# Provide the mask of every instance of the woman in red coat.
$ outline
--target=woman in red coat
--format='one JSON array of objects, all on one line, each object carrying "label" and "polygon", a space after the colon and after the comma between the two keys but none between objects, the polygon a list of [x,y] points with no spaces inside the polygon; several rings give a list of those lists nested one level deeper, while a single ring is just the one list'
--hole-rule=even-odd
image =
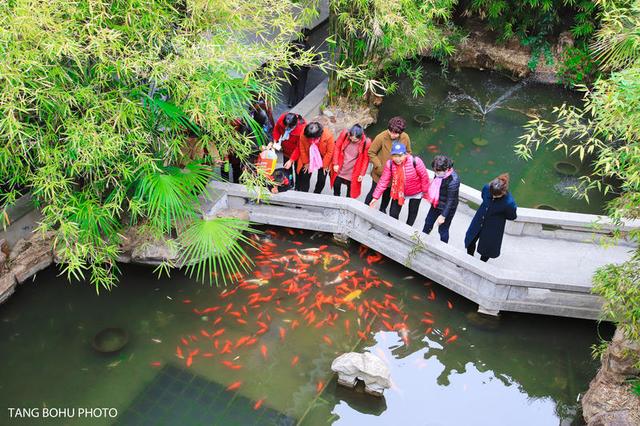
[{"label": "woman in red coat", "polygon": [[333,155],[333,164],[330,174],[330,183],[334,190],[334,196],[340,196],[341,192],[341,188],[343,184],[347,187],[347,197],[358,198],[361,193],[361,183],[363,178],[366,173],[369,162],[368,151],[371,141],[365,134],[362,126],[356,124],[349,130],[343,130],[337,139]]},{"label": "woman in red coat", "polygon": [[333,152],[335,143],[333,134],[328,128],[324,128],[319,122],[310,122],[305,128],[296,149],[292,154],[290,160],[285,163],[284,168],[289,169],[295,161],[297,174],[296,183],[296,190],[304,192],[308,192],[310,187],[310,179],[312,174],[317,170],[317,180],[314,193],[321,193],[324,187],[327,173],[329,172],[333,159]]},{"label": "woman in red coat", "polygon": [[[277,150],[282,150],[283,156],[283,164],[289,161],[293,153],[296,149],[298,145],[300,137],[302,134],[306,125],[306,122],[303,117],[295,113],[288,112],[281,115],[277,121],[273,129],[273,138],[274,148]],[[294,176],[294,180],[297,180],[297,176]]]}]

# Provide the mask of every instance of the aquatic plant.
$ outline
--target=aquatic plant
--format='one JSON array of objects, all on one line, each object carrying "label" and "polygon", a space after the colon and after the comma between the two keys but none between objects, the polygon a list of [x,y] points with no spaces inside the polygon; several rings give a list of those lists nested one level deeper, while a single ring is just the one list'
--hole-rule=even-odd
[{"label": "aquatic plant", "polygon": [[[252,123],[247,108],[259,97],[272,101],[284,77],[279,71],[291,65],[309,65],[313,55],[309,52],[294,56],[288,44],[301,28],[317,15],[312,2],[223,0],[189,2],[164,0],[130,0],[107,2],[53,0],[45,2],[18,0],[0,3],[0,44],[4,53],[0,66],[0,206],[6,226],[6,209],[30,191],[42,215],[38,231],[54,231],[54,248],[69,278],[88,278],[97,290],[116,285],[118,248],[128,223],[145,225],[145,232],[165,235],[197,225],[200,212],[199,196],[203,194],[217,156],[232,150],[245,159],[252,143],[231,125],[237,118]],[[240,226],[233,225],[226,234],[217,226],[200,226],[201,235],[180,240],[186,253],[203,257],[189,258],[188,266],[196,262],[227,272],[237,269],[241,251],[231,250],[229,256],[212,258],[201,250],[203,240],[218,238],[217,246],[227,246]],[[191,142],[208,155],[188,153]],[[219,226],[231,223],[217,220]]]}]

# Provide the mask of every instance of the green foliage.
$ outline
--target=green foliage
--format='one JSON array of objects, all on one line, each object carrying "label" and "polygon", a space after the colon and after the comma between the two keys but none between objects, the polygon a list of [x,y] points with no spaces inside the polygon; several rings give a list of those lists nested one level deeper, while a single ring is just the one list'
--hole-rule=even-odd
[{"label": "green foliage", "polygon": [[571,88],[579,85],[583,85],[593,81],[599,76],[598,63],[592,59],[592,54],[585,42],[578,47],[572,47],[568,48],[564,51],[562,60],[559,64],[558,73],[560,81],[565,87]]},{"label": "green foliage", "polygon": [[640,397],[640,379],[637,379],[637,378],[630,381],[631,389],[631,391],[635,396]]},{"label": "green foliage", "polygon": [[[31,192],[43,215],[39,230],[55,232],[54,247],[69,277],[83,278],[87,272],[96,290],[116,284],[118,248],[127,222],[140,224],[154,237],[191,229],[200,217],[198,196],[203,194],[212,169],[184,155],[187,137],[196,136],[199,149],[226,153],[230,148],[245,159],[253,142],[236,131],[231,123],[237,118],[249,120],[248,107],[258,95],[272,102],[283,77],[279,71],[292,65],[310,65],[313,56],[309,52],[295,57],[288,44],[298,30],[318,14],[307,7],[312,1],[265,0],[260,2],[245,0],[124,0],[104,2],[55,0],[43,1],[16,0],[0,3],[0,44],[3,53],[0,70],[0,209],[5,212],[21,195]],[[201,261],[209,267],[235,267],[228,257],[241,255],[236,249],[216,258],[189,246],[198,240],[185,238],[182,248],[201,259],[189,257],[189,266]],[[202,238],[220,238],[217,247],[231,244],[241,226],[220,220],[218,225],[202,226]],[[228,225],[233,228],[226,234],[215,227]]]},{"label": "green foliage", "polygon": [[531,48],[531,57],[528,67],[534,71],[541,56],[547,64],[552,63],[552,58],[549,41],[554,36],[564,30],[568,16],[572,17],[570,31],[574,38],[579,42],[587,40],[592,36],[596,26],[597,11],[595,2],[588,0],[527,0],[517,1],[495,0],[468,0],[464,5],[466,12],[479,17],[487,22],[490,28],[498,33],[499,41],[505,42],[514,38],[519,40],[521,44]]},{"label": "green foliage", "polygon": [[[450,22],[453,8],[458,0],[330,0],[330,32],[331,36],[328,40],[331,59],[338,67],[330,73],[329,88],[329,102],[333,103],[341,96],[353,99],[360,99],[368,95],[382,96],[385,92],[385,86],[389,87],[391,74],[406,73],[414,82],[414,95],[418,96],[424,93],[421,80],[422,72],[420,68],[413,65],[419,55],[428,52],[433,56],[443,60],[455,51],[455,40],[459,35]],[[339,73],[345,70],[357,70],[364,81],[354,82]]]},{"label": "green foliage", "polygon": [[[635,3],[624,1],[597,0],[597,5],[603,8],[602,28],[597,32],[593,48],[602,69],[612,71],[609,75],[600,77],[590,89],[579,85],[584,92],[584,106],[580,108],[564,105],[554,110],[555,121],[536,119],[527,124],[528,132],[521,139],[521,143],[516,146],[516,151],[522,158],[530,158],[541,144],[549,144],[584,159],[588,155],[593,156],[593,174],[582,177],[577,193],[586,196],[591,189],[619,195],[607,205],[608,214],[616,224],[621,225],[625,219],[640,220],[640,51],[634,47],[640,39],[640,11]],[[640,249],[637,244],[630,260],[624,263],[602,267],[593,275],[594,291],[604,297],[604,314],[615,321],[628,339],[640,340]],[[640,242],[640,229],[629,230],[627,237],[636,244]],[[616,230],[614,237],[623,236],[626,232]]]}]

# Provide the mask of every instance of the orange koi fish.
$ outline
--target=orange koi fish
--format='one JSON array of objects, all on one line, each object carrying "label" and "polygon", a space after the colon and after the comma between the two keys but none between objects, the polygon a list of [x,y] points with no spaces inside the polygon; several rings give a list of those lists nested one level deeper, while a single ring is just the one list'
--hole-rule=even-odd
[{"label": "orange koi fish", "polygon": [[212,338],[213,338],[217,337],[221,335],[225,332],[225,329],[223,328],[218,330],[209,336]]},{"label": "orange koi fish", "polygon": [[213,325],[217,325],[218,324],[222,321],[222,317],[218,317],[213,321]]},{"label": "orange koi fish", "polygon": [[239,324],[246,325],[247,323],[247,321],[241,318],[239,318],[236,320]]},{"label": "orange koi fish", "polygon": [[332,345],[332,341],[329,336],[325,335],[324,334],[323,339],[330,347]]},{"label": "orange koi fish", "polygon": [[228,391],[233,391],[238,389],[242,384],[242,382],[241,381],[237,381],[232,383],[225,389]]},{"label": "orange koi fish", "polygon": [[445,328],[443,336],[446,337],[448,336],[450,331],[448,327],[446,328]]},{"label": "orange koi fish", "polygon": [[434,324],[434,320],[430,319],[426,318],[428,319],[421,319],[421,323],[422,322],[426,324]]},{"label": "orange koi fish", "polygon": [[450,337],[444,342],[447,343],[451,343],[457,340],[458,338],[458,336],[456,335],[454,335]]},{"label": "orange koi fish", "polygon": [[200,332],[203,337],[211,338],[209,337],[211,337],[209,333],[206,330],[202,329],[201,328]]},{"label": "orange koi fish", "polygon": [[390,331],[394,330],[394,328],[391,324],[384,320],[382,320],[383,326],[384,324],[386,328]]},{"label": "orange koi fish", "polygon": [[350,323],[349,319],[345,319],[344,323],[345,327],[345,328],[347,335],[350,335]]},{"label": "orange koi fish", "polygon": [[316,386],[316,392],[319,393],[323,390],[324,385],[323,381],[319,381]]},{"label": "orange koi fish", "polygon": [[189,368],[192,364],[193,359],[192,355],[189,355],[187,358],[186,363],[186,367]]},{"label": "orange koi fish", "polygon": [[260,399],[254,404],[253,408],[254,410],[258,410],[262,405],[264,401],[264,399]]},{"label": "orange koi fish", "polygon": [[268,352],[267,347],[263,344],[260,349],[261,353],[263,357],[263,358],[267,359],[268,355]]},{"label": "orange koi fish", "polygon": [[299,359],[300,358],[296,355],[295,355],[292,360],[291,363],[292,368],[294,366],[298,363]]},{"label": "orange koi fish", "polygon": [[151,366],[156,367],[160,367],[161,365],[161,363],[157,361],[155,362],[151,362]]},{"label": "orange koi fish", "polygon": [[181,359],[184,359],[182,348],[179,346],[177,346],[176,352],[176,356]]},{"label": "orange koi fish", "polygon": [[189,304],[193,302],[192,301],[188,299],[184,299],[182,302],[185,304]]},{"label": "orange koi fish", "polygon": [[279,333],[281,341],[284,341],[286,333],[286,330],[282,327],[279,328]]},{"label": "orange koi fish", "polygon": [[428,300],[435,300],[436,298],[435,292],[432,290],[431,289],[428,297]]},{"label": "orange koi fish", "polygon": [[188,340],[186,340],[183,336],[181,339],[181,343],[186,346],[190,345],[189,344]]},{"label": "orange koi fish", "polygon": [[453,305],[452,302],[448,301],[447,300],[447,305],[449,309],[453,309]]}]

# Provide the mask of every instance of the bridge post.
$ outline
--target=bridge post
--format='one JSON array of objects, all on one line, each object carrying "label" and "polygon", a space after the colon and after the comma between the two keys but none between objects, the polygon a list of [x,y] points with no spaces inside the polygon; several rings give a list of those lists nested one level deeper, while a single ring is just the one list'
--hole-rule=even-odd
[{"label": "bridge post", "polygon": [[480,304],[477,311],[477,312],[483,314],[491,316],[499,317],[499,310],[495,310],[481,306]]}]

